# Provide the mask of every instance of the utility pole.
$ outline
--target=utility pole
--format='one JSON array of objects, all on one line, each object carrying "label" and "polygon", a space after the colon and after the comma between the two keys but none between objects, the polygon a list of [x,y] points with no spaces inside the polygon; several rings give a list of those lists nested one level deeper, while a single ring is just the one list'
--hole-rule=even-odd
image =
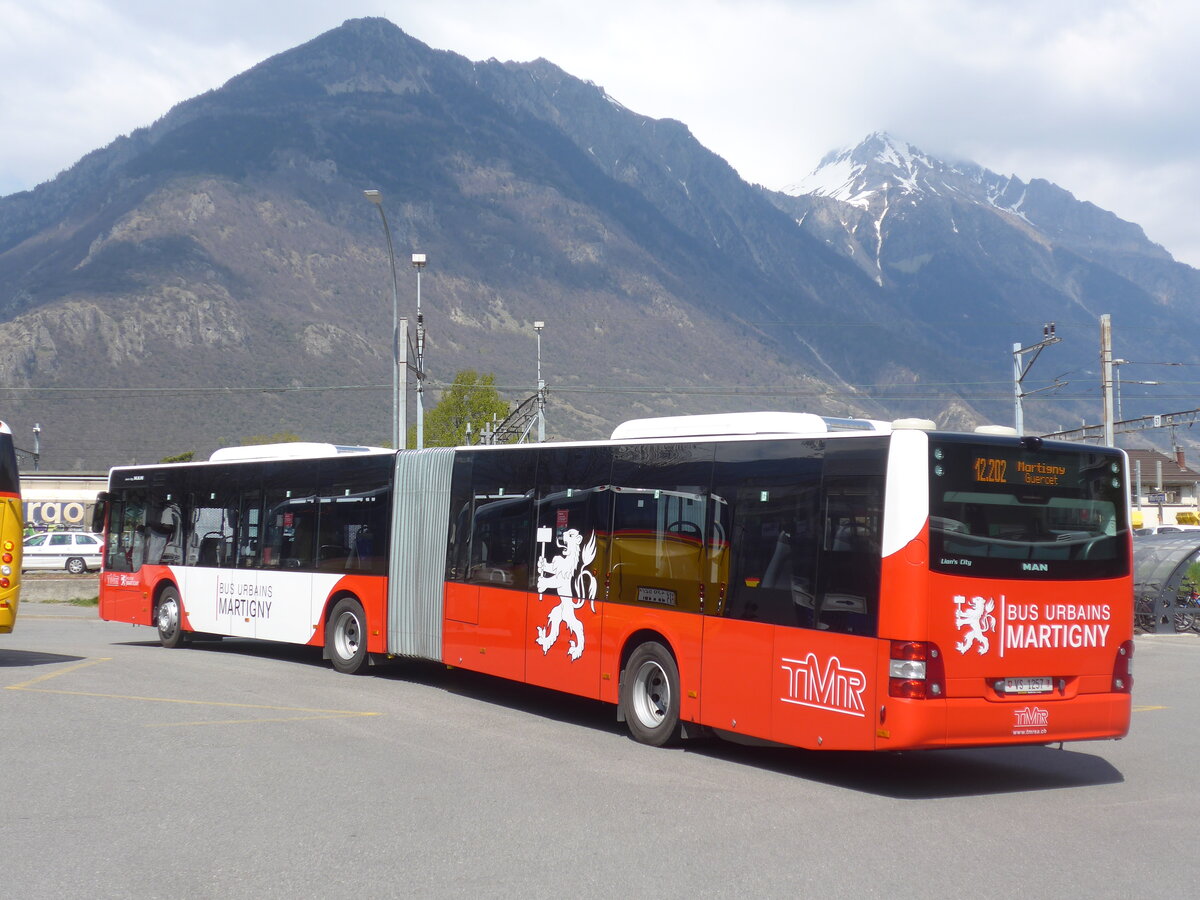
[{"label": "utility pole", "polygon": [[[1014,343],[1012,348],[1013,362],[1013,377],[1015,416],[1015,426],[1018,436],[1024,436],[1023,415],[1023,397],[1060,385],[1056,380],[1055,384],[1034,391],[1026,392],[1022,391],[1022,382],[1042,350],[1047,347],[1062,340],[1055,335],[1055,322],[1043,325],[1043,340],[1028,347],[1022,347],[1020,343]],[[1028,363],[1023,363],[1022,357],[1028,353],[1034,353]]]},{"label": "utility pole", "polygon": [[1114,446],[1113,393],[1113,363],[1111,339],[1111,317],[1108,313],[1100,316],[1100,344],[1101,354],[1104,438],[1104,446]]},{"label": "utility pole", "polygon": [[542,377],[541,356],[541,333],[545,326],[545,321],[540,320],[533,322],[537,341],[537,384],[536,388],[537,408],[537,439],[540,444],[545,441],[545,383]]},{"label": "utility pole", "polygon": [[421,305],[421,273],[427,262],[427,255],[423,253],[413,253],[411,257],[412,265],[417,271],[416,353],[417,402],[416,411],[416,449],[424,449],[424,403],[423,399],[425,372],[424,364],[426,332]]}]

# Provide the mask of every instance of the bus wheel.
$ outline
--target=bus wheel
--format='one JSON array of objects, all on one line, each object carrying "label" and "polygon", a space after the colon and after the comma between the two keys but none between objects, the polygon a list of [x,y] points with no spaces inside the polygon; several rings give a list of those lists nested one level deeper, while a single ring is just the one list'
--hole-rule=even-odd
[{"label": "bus wheel", "polygon": [[156,621],[158,634],[162,647],[173,648],[180,646],[184,641],[185,633],[182,628],[181,619],[182,608],[178,592],[175,588],[169,587],[164,589],[159,599],[156,614]]},{"label": "bus wheel", "polygon": [[640,743],[660,747],[675,743],[679,736],[680,699],[679,694],[679,675],[677,665],[671,653],[659,642],[648,642],[638,646],[629,659],[621,680],[620,705],[632,737]]},{"label": "bus wheel", "polygon": [[347,674],[361,674],[366,671],[368,658],[367,649],[367,638],[365,614],[361,605],[357,600],[347,597],[338,602],[331,613],[326,632],[326,648],[333,667],[339,672]]}]

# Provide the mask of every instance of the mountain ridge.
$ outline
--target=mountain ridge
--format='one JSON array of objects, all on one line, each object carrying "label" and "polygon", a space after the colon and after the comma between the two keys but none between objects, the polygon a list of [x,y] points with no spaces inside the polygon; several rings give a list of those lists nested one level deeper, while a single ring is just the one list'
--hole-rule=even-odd
[{"label": "mountain ridge", "polygon": [[[382,443],[390,421],[390,284],[377,211],[362,199],[363,188],[381,189],[401,268],[409,250],[428,253],[424,292],[432,382],[448,383],[459,368],[491,369],[514,402],[533,390],[533,320],[548,321],[543,335],[553,437],[601,437],[624,417],[781,406],[844,415],[925,414],[955,428],[1005,416],[1005,403],[972,387],[982,370],[1003,379],[1010,328],[972,328],[981,315],[1028,323],[1057,316],[1138,315],[1157,306],[1177,315],[1197,273],[1140,243],[1124,222],[1090,243],[1084,233],[1097,217],[1063,190],[1036,180],[1020,184],[1048,225],[960,197],[970,176],[947,164],[964,183],[952,197],[876,196],[860,207],[829,196],[790,196],[747,184],[680,121],[644,117],[550,62],[479,62],[422,44],[385,19],[358,19],[264,61],[81,160],[52,181],[0,201],[0,378],[11,422],[42,422],[48,463],[63,468],[151,459],[287,429],[313,439]],[[402,302],[410,315],[412,283],[401,281]]]}]

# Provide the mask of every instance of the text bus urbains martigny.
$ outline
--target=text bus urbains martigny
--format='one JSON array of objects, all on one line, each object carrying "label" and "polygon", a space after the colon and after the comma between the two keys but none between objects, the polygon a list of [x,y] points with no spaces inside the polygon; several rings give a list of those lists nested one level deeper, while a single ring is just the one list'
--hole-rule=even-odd
[{"label": "text bus urbains martigny", "polygon": [[113,469],[107,494],[106,555],[100,594],[101,618],[157,626],[163,644],[177,646],[197,633],[318,645],[339,671],[356,673],[388,655],[421,658],[614,703],[635,739],[655,746],[707,730],[815,749],[893,750],[1120,738],[1127,732],[1131,710],[1132,586],[1127,463],[1120,450],[997,435],[945,433],[914,427],[791,412],[638,420],[618,427],[610,441],[403,451],[295,444],[215,454],[210,462]]}]

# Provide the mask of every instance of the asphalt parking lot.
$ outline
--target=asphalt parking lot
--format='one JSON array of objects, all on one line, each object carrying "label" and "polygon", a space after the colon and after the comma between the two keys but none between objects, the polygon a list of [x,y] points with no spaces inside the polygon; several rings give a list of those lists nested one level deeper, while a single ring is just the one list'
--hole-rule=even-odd
[{"label": "asphalt parking lot", "polygon": [[614,896],[1035,897],[1192,897],[1197,874],[1194,833],[1200,793],[1188,765],[1200,740],[1200,636],[1142,636],[1137,639],[1134,730],[1124,741],[1026,748],[887,755],[820,753],[704,742],[678,750],[649,749],[628,739],[610,707],[425,663],[399,663],[362,678],[338,675],[311,649],[230,640],[177,650],[159,648],[151,629],[97,621],[95,609],[26,602],[14,634],[0,637],[0,725],[6,741],[3,894],[14,897]]}]

